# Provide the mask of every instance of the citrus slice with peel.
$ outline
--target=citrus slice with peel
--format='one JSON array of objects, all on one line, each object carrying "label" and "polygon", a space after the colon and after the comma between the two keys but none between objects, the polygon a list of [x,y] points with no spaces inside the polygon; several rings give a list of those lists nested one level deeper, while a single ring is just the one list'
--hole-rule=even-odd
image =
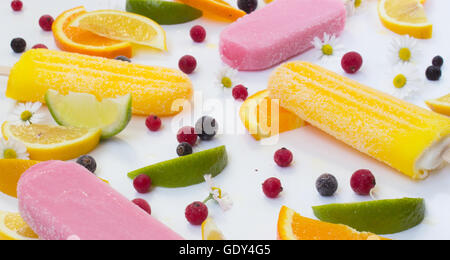
[{"label": "citrus slice with peel", "polygon": [[314,214],[319,219],[331,223],[347,225],[359,231],[366,231],[381,234],[392,234],[402,232],[412,228],[420,224],[424,220],[425,214],[425,204],[423,199],[417,198],[405,198],[401,199],[395,199],[371,201],[354,203],[331,204],[313,207]]},{"label": "citrus slice with peel", "polygon": [[270,99],[268,90],[264,90],[257,93],[248,98],[241,106],[240,111],[240,118],[246,128],[249,132],[256,140],[260,140],[266,138],[285,132],[296,129],[305,125],[304,121],[294,114],[279,106],[279,101]]},{"label": "citrus slice with peel", "polygon": [[0,192],[13,197],[17,198],[17,184],[22,174],[28,169],[32,166],[38,163],[38,161],[27,160],[15,159],[0,159]]},{"label": "citrus slice with peel", "polygon": [[427,100],[426,103],[430,109],[431,109],[436,112],[447,116],[450,116],[450,94],[447,95],[437,99]]},{"label": "citrus slice with peel", "polygon": [[212,219],[213,218],[207,218],[202,224],[201,228],[202,230],[202,240],[225,240],[225,239],[221,231],[220,231],[215,223]]},{"label": "citrus slice with peel", "polygon": [[363,232],[359,232],[347,226],[338,224],[332,224],[311,219],[302,216],[286,206],[283,206],[279,214],[278,225],[278,238],[282,240],[386,240],[386,239],[371,233]]},{"label": "citrus slice with peel", "polygon": [[145,167],[128,173],[129,178],[134,179],[142,174],[148,175],[152,181],[152,186],[171,188],[187,187],[193,185],[205,182],[204,176],[209,174],[214,177],[222,173],[228,163],[228,156],[225,146],[220,146],[218,147],[169,160]]},{"label": "citrus slice with peel", "polygon": [[130,42],[151,47],[160,50],[167,50],[166,39],[166,34],[162,27],[154,21],[146,17],[132,13],[114,10],[100,10],[82,14],[74,19],[69,26],[77,27],[91,32],[101,36],[116,40]]},{"label": "citrus slice with peel", "polygon": [[18,213],[12,213],[8,212],[0,211],[0,240],[38,240],[39,237],[34,232],[25,222]]},{"label": "citrus slice with peel", "polygon": [[386,28],[398,34],[405,35],[409,35],[416,38],[423,39],[428,39],[432,37],[433,25],[428,21],[423,4],[418,0],[380,0],[378,6],[378,13],[381,21]]},{"label": "citrus slice with peel", "polygon": [[85,93],[77,93],[71,92],[67,95],[60,94],[57,90],[48,90],[45,97],[46,103],[53,118],[59,125],[76,127],[101,129],[102,133],[102,139],[108,139],[120,133],[127,126],[131,119],[132,113],[132,99],[131,94],[115,98],[107,98],[100,101],[93,95]]},{"label": "citrus slice with peel", "polygon": [[2,133],[5,139],[13,138],[21,142],[25,145],[30,156],[30,159],[39,161],[56,160],[70,160],[89,153],[97,146],[100,140],[101,133],[101,129],[94,129],[71,127],[56,126],[32,124],[28,126],[18,125],[13,125],[7,122],[2,125]]},{"label": "citrus slice with peel", "polygon": [[73,52],[83,54],[108,58],[114,58],[118,56],[125,56],[131,58],[132,56],[132,45],[128,42],[124,42],[111,39],[97,35],[89,31],[74,27],[68,25],[77,17],[88,12],[82,7],[77,7],[64,12],[56,18],[52,26],[52,29],[56,45],[63,51]]},{"label": "citrus slice with peel", "polygon": [[233,7],[224,1],[222,0],[177,0],[198,9],[203,11],[204,13],[216,16],[229,21],[235,21],[240,18],[246,15],[244,11],[237,9]]}]

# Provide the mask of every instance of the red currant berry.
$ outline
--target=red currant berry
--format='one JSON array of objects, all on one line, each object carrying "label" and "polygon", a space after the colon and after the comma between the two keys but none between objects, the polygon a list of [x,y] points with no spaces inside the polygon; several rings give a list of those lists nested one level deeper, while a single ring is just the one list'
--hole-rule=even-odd
[{"label": "red currant berry", "polygon": [[179,61],[179,66],[180,70],[187,74],[191,74],[196,69],[197,63],[196,59],[193,56],[189,55],[184,55]]},{"label": "red currant berry", "polygon": [[21,11],[23,7],[23,2],[19,0],[15,0],[11,2],[11,6],[14,11]]},{"label": "red currant berry", "polygon": [[199,43],[203,42],[205,40],[206,36],[206,31],[203,26],[197,25],[193,27],[192,27],[190,31],[190,35],[193,41]]},{"label": "red currant berry", "polygon": [[274,159],[277,165],[281,167],[287,167],[291,164],[293,160],[293,156],[292,152],[285,148],[283,148],[279,150],[274,154]]},{"label": "red currant berry", "polygon": [[363,62],[363,60],[360,54],[356,52],[350,52],[346,54],[345,54],[342,59],[341,64],[344,71],[350,74],[353,74],[359,71],[362,66]]},{"label": "red currant berry", "polygon": [[208,215],[208,210],[207,206],[203,203],[198,201],[193,203],[188,206],[187,207],[185,211],[185,216],[189,223],[193,225],[200,225],[207,219]]},{"label": "red currant berry", "polygon": [[149,115],[151,116],[147,117],[145,124],[146,124],[147,128],[151,131],[158,131],[161,127],[162,123],[160,118],[154,115]]},{"label": "red currant berry", "polygon": [[283,190],[280,179],[275,178],[268,178],[263,184],[263,191],[265,195],[269,198],[276,198]]},{"label": "red currant berry", "polygon": [[191,144],[189,145],[193,146],[196,144],[198,136],[195,131],[195,127],[185,126],[178,131],[177,138],[178,142],[181,143],[185,142]]},{"label": "red currant berry", "polygon": [[152,182],[150,177],[144,174],[141,174],[134,179],[133,184],[134,187],[138,193],[143,193],[141,194],[149,193],[150,191],[151,186]]},{"label": "red currant berry", "polygon": [[37,44],[33,46],[32,49],[47,49],[49,48],[45,45],[43,44]]},{"label": "red currant berry", "polygon": [[50,31],[52,30],[52,26],[54,21],[53,17],[49,15],[43,15],[39,20],[39,24],[41,28],[45,31]]},{"label": "red currant berry", "polygon": [[134,199],[132,202],[142,209],[150,215],[151,215],[151,208],[147,201],[137,198],[139,199]]},{"label": "red currant berry", "polygon": [[355,193],[359,195],[365,196],[370,194],[371,190],[376,186],[376,181],[374,176],[371,172],[371,171],[363,169],[364,170],[359,170],[354,173],[351,178],[351,186]]},{"label": "red currant berry", "polygon": [[240,100],[245,101],[247,99],[248,95],[248,91],[246,87],[242,85],[238,85],[233,88],[232,93],[233,96],[236,100]]}]

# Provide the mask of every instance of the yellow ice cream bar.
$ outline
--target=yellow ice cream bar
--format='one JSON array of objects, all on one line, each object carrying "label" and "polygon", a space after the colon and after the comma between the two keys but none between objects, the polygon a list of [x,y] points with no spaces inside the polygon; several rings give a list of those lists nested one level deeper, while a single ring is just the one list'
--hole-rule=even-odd
[{"label": "yellow ice cream bar", "polygon": [[294,113],[307,122],[360,151],[392,167],[414,179],[423,179],[432,171],[445,166],[450,150],[450,118],[419,107],[388,95],[315,65],[305,62],[293,62],[282,65],[273,72],[269,81],[270,98],[279,99],[282,107]]},{"label": "yellow ice cream bar", "polygon": [[180,111],[172,111],[172,103],[176,100],[191,98],[193,91],[191,82],[187,75],[178,70],[159,67],[146,66],[120,61],[65,52],[36,49],[24,53],[19,62],[14,65],[10,73],[6,94],[9,97],[19,101],[44,102],[44,97],[48,89],[54,89],[63,94],[70,92],[88,93],[94,95],[99,99],[121,96],[131,93],[132,97],[133,114],[146,115],[154,114],[160,116],[167,116],[175,114]]}]

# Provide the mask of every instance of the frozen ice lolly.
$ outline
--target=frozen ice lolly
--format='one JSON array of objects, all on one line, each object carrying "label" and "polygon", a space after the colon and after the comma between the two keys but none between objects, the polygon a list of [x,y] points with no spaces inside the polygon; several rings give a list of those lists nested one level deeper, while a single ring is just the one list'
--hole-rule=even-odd
[{"label": "frozen ice lolly", "polygon": [[94,94],[99,99],[121,96],[131,93],[132,99],[133,113],[139,115],[146,115],[153,114],[161,116],[166,116],[175,114],[180,111],[172,111],[172,103],[179,99],[190,99],[193,91],[191,82],[187,75],[178,70],[166,68],[141,65],[109,59],[64,52],[40,49],[29,51],[23,54],[18,63],[14,65],[10,72],[6,95],[11,98],[20,101],[44,102],[44,97],[48,89],[53,89],[67,95],[69,91],[74,92]]},{"label": "frozen ice lolly", "polygon": [[42,240],[65,240],[69,239],[92,240],[181,240],[180,236],[142,210],[83,167],[75,163],[58,161],[48,161],[33,166],[23,174],[19,181],[17,189],[20,213],[23,218]]},{"label": "frozen ice lolly", "polygon": [[269,68],[314,47],[312,42],[315,37],[323,38],[324,33],[339,36],[344,29],[346,20],[346,9],[342,0],[279,0],[242,18],[230,25],[220,35],[220,52],[223,61],[231,67],[241,71],[255,71]]},{"label": "frozen ice lolly", "polygon": [[392,167],[414,179],[423,179],[432,171],[444,166],[448,159],[445,154],[450,152],[450,118],[419,107],[404,101],[400,100],[320,67],[306,62],[290,62],[282,65],[274,71],[269,80],[269,89],[271,98],[280,100],[280,105],[318,128],[360,151]]}]

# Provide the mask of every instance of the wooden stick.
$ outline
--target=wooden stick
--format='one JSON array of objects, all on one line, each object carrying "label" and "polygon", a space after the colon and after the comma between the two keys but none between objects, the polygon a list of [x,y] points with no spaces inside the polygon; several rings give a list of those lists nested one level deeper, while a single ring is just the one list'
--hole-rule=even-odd
[{"label": "wooden stick", "polygon": [[450,147],[444,152],[443,157],[443,159],[449,163],[450,163]]},{"label": "wooden stick", "polygon": [[9,76],[11,68],[12,67],[0,66],[0,76]]}]

